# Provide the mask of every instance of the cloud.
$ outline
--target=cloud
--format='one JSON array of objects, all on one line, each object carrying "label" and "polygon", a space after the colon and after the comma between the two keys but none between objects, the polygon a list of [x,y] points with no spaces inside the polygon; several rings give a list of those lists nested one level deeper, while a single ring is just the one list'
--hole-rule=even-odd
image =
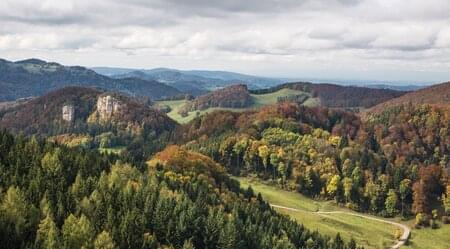
[{"label": "cloud", "polygon": [[[0,52],[16,58],[25,58],[37,54],[46,57],[62,58],[63,62],[87,64],[104,62],[127,66],[125,62],[145,67],[149,65],[162,66],[157,63],[165,63],[169,66],[226,67],[219,69],[273,70],[273,74],[282,74],[284,69],[292,71],[304,67],[316,72],[327,68],[344,69],[359,69],[363,64],[365,69],[373,67],[382,68],[403,67],[402,60],[410,67],[426,69],[432,64],[433,68],[448,70],[450,54],[450,5],[447,0],[294,0],[229,0],[128,0],[76,0],[2,0],[0,4]],[[75,56],[65,56],[71,52]]]}]

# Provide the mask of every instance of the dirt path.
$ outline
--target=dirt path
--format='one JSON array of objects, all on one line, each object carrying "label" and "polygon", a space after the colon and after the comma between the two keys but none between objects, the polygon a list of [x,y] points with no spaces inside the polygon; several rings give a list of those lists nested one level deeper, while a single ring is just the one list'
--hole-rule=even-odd
[{"label": "dirt path", "polygon": [[403,234],[402,235],[396,244],[391,247],[391,249],[397,249],[401,247],[401,246],[405,244],[409,237],[411,232],[409,227],[403,224],[378,218],[373,217],[365,215],[350,212],[340,211],[320,211],[314,212],[297,209],[278,205],[270,204],[273,207],[287,210],[297,212],[304,212],[315,213],[319,215],[336,214],[343,214],[350,215],[363,218],[377,221],[393,225],[398,227],[402,229],[403,230]]}]

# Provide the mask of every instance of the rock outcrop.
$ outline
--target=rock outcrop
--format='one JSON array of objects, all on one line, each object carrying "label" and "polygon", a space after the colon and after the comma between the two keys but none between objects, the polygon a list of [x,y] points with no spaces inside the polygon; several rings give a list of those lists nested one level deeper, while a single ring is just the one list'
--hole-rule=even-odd
[{"label": "rock outcrop", "polygon": [[72,122],[74,119],[75,114],[75,110],[73,105],[64,105],[62,108],[62,119],[68,122]]},{"label": "rock outcrop", "polygon": [[123,104],[117,99],[110,95],[106,95],[104,96],[100,96],[97,101],[97,111],[101,120],[106,120],[110,118],[116,114],[119,114],[122,110],[123,108]]}]

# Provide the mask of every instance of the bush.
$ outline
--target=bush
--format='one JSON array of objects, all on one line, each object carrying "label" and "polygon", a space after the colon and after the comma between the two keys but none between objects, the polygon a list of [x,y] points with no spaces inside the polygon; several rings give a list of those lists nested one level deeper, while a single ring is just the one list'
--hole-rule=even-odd
[{"label": "bush", "polygon": [[437,229],[438,227],[438,225],[435,219],[431,219],[429,222],[430,225],[432,229]]},{"label": "bush", "polygon": [[429,223],[429,219],[427,215],[423,213],[418,213],[416,216],[416,220],[415,225],[418,226],[427,226]]},{"label": "bush", "polygon": [[450,217],[448,216],[442,216],[442,220],[443,224],[450,224]]}]

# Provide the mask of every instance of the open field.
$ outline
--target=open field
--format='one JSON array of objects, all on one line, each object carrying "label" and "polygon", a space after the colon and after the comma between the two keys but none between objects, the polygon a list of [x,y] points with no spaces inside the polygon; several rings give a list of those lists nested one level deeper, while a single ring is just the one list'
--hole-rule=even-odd
[{"label": "open field", "polygon": [[[319,201],[313,200],[298,193],[281,190],[274,186],[267,185],[258,181],[252,181],[247,178],[240,178],[235,178],[240,182],[242,187],[247,188],[250,184],[256,193],[261,193],[264,199],[273,204],[296,209],[296,210],[274,207],[281,213],[286,214],[297,220],[310,229],[318,230],[319,232],[333,236],[338,232],[346,239],[354,238],[360,244],[367,248],[388,248],[395,244],[394,232],[399,228],[390,224],[342,213],[328,214],[313,213],[319,211],[323,212],[334,211],[342,211],[350,213],[357,213],[345,208],[339,207],[330,201]],[[411,237],[407,245],[400,248],[417,249],[422,248],[437,249],[448,249],[450,241],[450,225],[441,226],[441,228],[434,230],[429,228],[417,229],[412,229]],[[413,221],[403,222],[396,219],[385,219],[385,220],[397,222],[412,227]],[[375,217],[368,215],[364,215],[368,217]]]},{"label": "open field", "polygon": [[200,115],[218,110],[226,110],[238,112],[248,110],[244,108],[209,108],[204,110],[198,111],[189,112],[188,116],[184,117],[181,116],[178,112],[182,106],[186,103],[186,100],[176,100],[174,101],[159,101],[158,104],[162,106],[166,105],[170,107],[172,109],[171,110],[167,115],[174,120],[181,124],[187,123],[193,119],[198,115]]},{"label": "open field", "polygon": [[186,102],[186,100],[160,101],[156,103],[162,106],[170,106],[171,110],[167,115],[179,123],[183,124],[188,122],[195,118],[198,114],[199,115],[217,110],[226,110],[238,112],[247,110],[255,108],[259,108],[264,106],[276,104],[278,97],[292,96],[299,95],[306,95],[309,97],[304,103],[304,105],[309,106],[315,106],[319,105],[319,100],[315,98],[311,98],[310,94],[305,92],[285,88],[273,93],[263,94],[251,94],[253,101],[252,107],[244,108],[209,108],[204,110],[198,111],[189,112],[188,116],[183,117],[178,113],[180,109]]}]

